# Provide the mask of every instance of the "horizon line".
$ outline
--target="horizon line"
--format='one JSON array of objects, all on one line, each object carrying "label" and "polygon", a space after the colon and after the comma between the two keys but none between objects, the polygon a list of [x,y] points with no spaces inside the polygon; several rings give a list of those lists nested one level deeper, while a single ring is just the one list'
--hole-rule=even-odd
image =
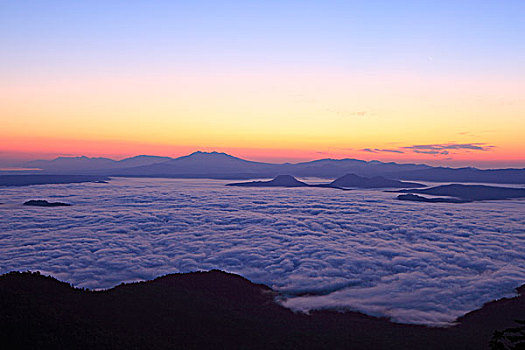
[{"label": "horizon line", "polygon": [[[199,149],[187,154],[179,156],[166,156],[151,154],[141,154],[126,156],[119,159],[118,157],[113,158],[108,156],[86,156],[85,154],[75,155],[57,155],[52,158],[40,158],[22,161],[20,165],[27,163],[38,161],[54,161],[62,158],[69,159],[80,158],[89,159],[106,159],[116,162],[139,157],[150,157],[169,158],[169,160],[175,160],[197,154],[221,154],[242,160],[254,162],[279,165],[288,164],[297,164],[313,162],[326,160],[337,161],[351,160],[369,163],[379,162],[385,164],[402,164],[423,165],[436,168],[464,169],[468,168],[488,170],[494,170],[505,169],[507,170],[516,169],[520,170],[525,169],[525,165],[521,166],[485,168],[470,165],[468,166],[460,166],[456,167],[443,165],[432,165],[427,162],[416,162],[408,160],[407,162],[402,161],[385,161],[377,159],[366,160],[357,158],[351,158],[347,157],[341,158],[334,158],[330,157],[324,158],[316,158],[309,160],[293,161],[275,162],[255,160],[234,155],[226,152],[218,151],[203,151]],[[34,168],[30,169],[19,166],[7,167],[1,167],[0,171],[15,171],[15,168],[27,170],[37,170]]]}]

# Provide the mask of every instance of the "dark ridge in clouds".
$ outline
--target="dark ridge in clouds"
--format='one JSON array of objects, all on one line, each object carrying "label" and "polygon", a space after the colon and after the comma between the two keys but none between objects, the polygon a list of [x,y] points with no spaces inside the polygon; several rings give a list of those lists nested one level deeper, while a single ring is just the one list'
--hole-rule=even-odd
[{"label": "dark ridge in clouds", "polygon": [[[480,202],[460,205],[442,204],[425,205],[395,200],[395,194],[378,191],[321,191],[311,188],[239,188],[225,186],[226,180],[115,179],[104,186],[92,183],[3,188],[0,210],[0,273],[16,270],[39,270],[80,287],[109,288],[122,282],[150,279],[166,273],[219,269],[240,274],[257,283],[264,283],[276,290],[293,295],[311,295],[286,299],[285,305],[301,310],[331,307],[352,309],[409,323],[444,324],[467,312],[478,308],[485,302],[513,294],[514,289],[525,281],[525,232],[524,201]],[[23,202],[32,198],[45,198],[73,204],[60,210],[38,210],[22,206]]]},{"label": "dark ridge in clouds", "polygon": [[280,175],[269,181],[256,181],[237,183],[230,183],[226,186],[257,187],[307,187],[330,188],[344,190],[352,188],[403,188],[426,187],[426,185],[409,182],[404,182],[396,180],[388,179],[379,176],[375,177],[363,177],[353,174],[347,174],[329,183],[309,184],[298,180],[292,176],[288,175]]},{"label": "dark ridge in clouds", "polygon": [[329,186],[340,188],[406,188],[425,187],[427,186],[419,183],[405,182],[385,178],[380,176],[374,177],[361,177],[354,174],[346,174],[330,183]]},{"label": "dark ridge in clouds", "polygon": [[450,184],[448,185],[444,185],[423,189],[407,189],[396,191],[399,192],[403,192],[424,194],[438,196],[444,196],[460,198],[460,199],[473,201],[490,200],[503,200],[510,199],[525,198],[525,188],[516,188],[496,186],[476,185]]},{"label": "dark ridge in clouds", "polygon": [[398,195],[397,198],[399,200],[410,201],[419,202],[440,203],[463,203],[470,202],[470,200],[464,200],[457,198],[444,198],[440,197],[436,198],[429,198],[413,194],[405,194],[403,195]]},{"label": "dark ridge in clouds", "polygon": [[304,182],[298,180],[292,176],[288,175],[279,175],[273,179],[269,181],[257,181],[238,183],[230,183],[226,185],[228,186],[252,187],[305,187],[310,186]]},{"label": "dark ridge in clouds", "polygon": [[394,149],[381,149],[375,148],[373,149],[369,148],[365,148],[360,150],[362,151],[374,153],[404,153],[403,151]]}]

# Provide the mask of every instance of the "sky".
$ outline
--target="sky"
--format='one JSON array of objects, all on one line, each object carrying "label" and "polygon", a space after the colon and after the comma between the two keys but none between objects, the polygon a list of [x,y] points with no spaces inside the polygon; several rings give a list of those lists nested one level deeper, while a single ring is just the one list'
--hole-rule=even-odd
[{"label": "sky", "polygon": [[345,158],[405,162],[422,162],[435,165],[493,167],[525,167],[525,1],[148,1],[0,1],[0,165],[37,158],[44,159],[60,156],[105,156],[117,159],[140,154],[179,156],[198,150],[221,151],[252,160],[280,162],[330,158]]}]

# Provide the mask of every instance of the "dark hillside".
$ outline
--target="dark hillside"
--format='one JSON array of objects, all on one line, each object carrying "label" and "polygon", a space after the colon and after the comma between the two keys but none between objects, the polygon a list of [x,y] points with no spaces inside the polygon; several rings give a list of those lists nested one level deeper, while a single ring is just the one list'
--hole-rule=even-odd
[{"label": "dark hillside", "polygon": [[525,300],[524,296],[495,302],[462,318],[459,326],[446,329],[411,325],[402,325],[354,312],[343,313],[330,311],[314,312],[309,315],[294,313],[274,302],[276,293],[266,286],[254,284],[240,276],[217,271],[163,276],[152,281],[121,285],[105,291],[92,291],[74,288],[53,278],[33,273],[10,273],[0,277],[0,347],[7,349],[229,349],[241,348],[260,349],[304,348],[334,349],[485,349],[494,330],[513,326],[513,320],[525,314]]}]

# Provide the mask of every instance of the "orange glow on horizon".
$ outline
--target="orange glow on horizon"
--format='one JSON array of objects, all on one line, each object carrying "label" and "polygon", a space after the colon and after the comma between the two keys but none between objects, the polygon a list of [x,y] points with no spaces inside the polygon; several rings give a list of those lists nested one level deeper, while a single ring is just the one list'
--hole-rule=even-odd
[{"label": "orange glow on horizon", "polygon": [[[509,164],[504,167],[514,167],[524,163],[522,153],[519,148],[503,150],[497,148],[484,151],[460,150],[451,150],[448,155],[423,154],[404,149],[404,144],[396,147],[383,148],[391,151],[367,151],[363,148],[328,148],[320,150],[314,150],[291,148],[260,148],[238,147],[200,147],[196,145],[175,145],[108,140],[96,140],[29,138],[13,138],[2,140],[0,144],[2,151],[0,158],[4,157],[28,160],[41,159],[51,159],[60,156],[73,156],[106,157],[117,160],[142,154],[175,157],[183,156],[198,150],[211,152],[215,151],[224,152],[247,160],[278,163],[310,161],[316,159],[331,158],[335,159],[352,158],[367,160],[391,161],[401,163],[424,163],[433,165],[464,166],[475,163],[480,167],[493,167],[498,164]],[[404,153],[396,153],[391,150],[398,150]]]},{"label": "orange glow on horizon", "polygon": [[5,159],[51,158],[57,155],[83,155],[119,158],[141,154],[180,156],[197,150],[222,151],[248,159],[270,161],[305,161],[323,157],[371,159],[451,165],[509,164],[525,168],[525,66],[519,3],[477,6],[434,3],[415,6],[378,6],[348,2],[302,6],[286,2],[204,6],[187,2],[164,2],[154,5],[80,5],[70,1],[56,6],[14,1],[0,11],[1,40],[5,53],[0,58],[0,164]]},{"label": "orange glow on horizon", "polygon": [[[504,80],[493,77],[455,77],[453,85],[450,77],[435,76],[422,78],[414,74],[364,74],[331,71],[272,71],[248,72],[240,70],[218,73],[172,73],[134,76],[124,75],[29,78],[0,82],[0,111],[3,116],[0,134],[0,152],[12,155],[37,154],[50,158],[56,155],[81,155],[120,158],[142,154],[181,156],[197,150],[226,152],[246,159],[277,162],[309,160],[323,158],[354,158],[372,160],[442,164],[460,164],[505,163],[525,166],[525,126],[523,122],[525,82]],[[415,145],[450,144],[482,144],[494,147],[486,151],[459,149],[438,155],[419,153],[403,148]],[[367,149],[400,149],[405,153],[361,151]]]}]

